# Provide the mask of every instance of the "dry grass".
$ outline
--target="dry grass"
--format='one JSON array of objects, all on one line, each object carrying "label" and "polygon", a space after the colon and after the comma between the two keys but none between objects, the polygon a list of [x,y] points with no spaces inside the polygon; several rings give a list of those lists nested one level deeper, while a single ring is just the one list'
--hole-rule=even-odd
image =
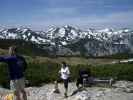
[{"label": "dry grass", "polygon": [[[105,59],[97,58],[90,58],[86,59],[88,58],[78,57],[59,57],[55,58],[43,57],[35,56],[37,57],[31,57],[27,56],[25,57],[29,60],[27,61],[34,62],[38,62],[39,63],[46,62],[61,63],[63,61],[64,61],[69,64],[72,65],[85,64],[83,65],[97,64],[95,65],[100,64],[109,64],[113,62],[114,61],[119,61],[116,59],[107,59],[103,58]],[[2,49],[0,49],[0,55],[7,55],[8,54],[8,50]]]},{"label": "dry grass", "polygon": [[94,58],[90,58],[86,59],[88,58],[78,57],[59,57],[55,58],[41,57],[36,57],[31,59],[33,60],[31,61],[41,63],[42,62],[46,62],[61,63],[63,61],[64,61],[69,64],[72,65],[85,64],[83,65],[97,64],[95,65],[100,64],[109,64],[113,62],[114,61],[118,61],[115,59],[106,59]]},{"label": "dry grass", "polygon": [[0,55],[7,55],[8,54],[8,50],[2,49],[0,49]]}]

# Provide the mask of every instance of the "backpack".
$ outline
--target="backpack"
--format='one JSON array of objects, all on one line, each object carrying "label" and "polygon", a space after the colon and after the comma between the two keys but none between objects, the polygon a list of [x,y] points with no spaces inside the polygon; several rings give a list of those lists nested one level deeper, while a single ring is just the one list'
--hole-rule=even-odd
[{"label": "backpack", "polygon": [[88,68],[89,69],[85,68],[83,68],[79,70],[79,74],[80,78],[86,77],[90,77],[91,75],[90,69]]}]

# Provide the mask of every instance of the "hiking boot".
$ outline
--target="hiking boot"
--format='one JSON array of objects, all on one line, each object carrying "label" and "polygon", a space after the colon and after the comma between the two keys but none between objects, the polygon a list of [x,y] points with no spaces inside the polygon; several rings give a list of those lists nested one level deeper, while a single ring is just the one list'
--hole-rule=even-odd
[{"label": "hiking boot", "polygon": [[64,94],[65,98],[67,98],[68,97],[66,91]]},{"label": "hiking boot", "polygon": [[60,93],[59,89],[56,89],[52,92],[57,93],[59,94]]}]

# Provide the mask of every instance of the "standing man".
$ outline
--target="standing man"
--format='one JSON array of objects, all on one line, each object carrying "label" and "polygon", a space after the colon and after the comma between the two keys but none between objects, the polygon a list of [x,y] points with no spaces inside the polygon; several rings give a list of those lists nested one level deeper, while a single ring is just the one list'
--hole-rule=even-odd
[{"label": "standing man", "polygon": [[16,96],[16,100],[21,100],[21,92],[23,97],[23,98],[22,100],[27,100],[26,90],[25,92],[24,87],[25,89],[24,75],[25,69],[26,71],[27,64],[24,58],[21,56],[16,53],[18,53],[17,50],[16,46],[11,46],[9,49],[9,56],[5,57],[0,57],[0,62],[4,62],[8,64],[8,69],[10,77],[10,89],[13,90],[13,91]]}]

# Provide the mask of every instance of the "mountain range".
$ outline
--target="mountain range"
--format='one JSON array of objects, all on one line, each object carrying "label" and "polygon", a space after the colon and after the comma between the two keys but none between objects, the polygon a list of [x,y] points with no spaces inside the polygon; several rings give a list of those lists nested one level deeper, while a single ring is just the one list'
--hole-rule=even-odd
[{"label": "mountain range", "polygon": [[[88,56],[106,56],[115,54],[128,53],[133,53],[133,30],[131,29],[125,28],[117,30],[109,28],[103,29],[99,29],[88,28],[88,30],[85,30],[77,28],[72,26],[66,25],[67,26],[57,27],[52,27],[45,31],[35,31],[29,28],[25,28],[21,27],[17,28],[0,28],[0,40],[3,41],[9,40],[12,41],[23,41],[27,44],[28,43],[30,43],[43,52],[43,50],[49,54],[53,55],[57,55],[64,56],[64,55],[69,56],[75,56],[79,55]],[[23,43],[19,43],[19,47],[21,45],[23,45]],[[0,43],[3,44],[4,42]]]}]

